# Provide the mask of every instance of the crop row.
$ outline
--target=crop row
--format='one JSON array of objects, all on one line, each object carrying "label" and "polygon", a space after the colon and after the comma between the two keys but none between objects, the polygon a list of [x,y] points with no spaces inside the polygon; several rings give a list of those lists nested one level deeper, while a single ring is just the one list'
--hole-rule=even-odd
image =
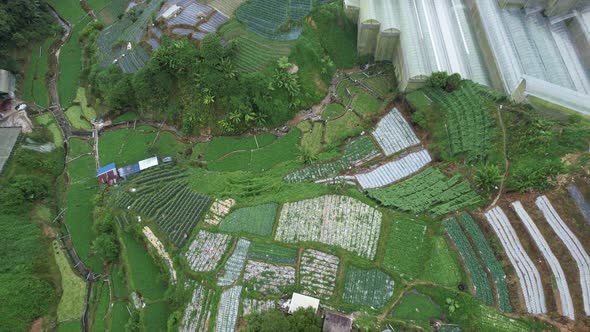
[{"label": "crop row", "polygon": [[573,320],[574,318],[574,311],[572,299],[564,272],[557,258],[554,254],[549,245],[527,212],[519,201],[515,201],[511,205],[524,225],[536,245],[551,268],[560,297],[561,307],[563,315]]},{"label": "crop row", "polygon": [[248,258],[257,260],[264,261],[276,264],[288,264],[293,265],[297,262],[298,253],[297,249],[288,247],[278,246],[278,245],[255,242],[250,246],[248,253]]},{"label": "crop row", "polygon": [[330,245],[339,246],[364,258],[373,259],[375,255],[380,231],[382,215],[379,211],[355,199],[346,196],[326,195],[321,197],[290,203],[284,203],[281,213],[275,237],[276,241],[293,242],[316,241]]},{"label": "crop row", "polygon": [[220,230],[226,232],[234,232],[236,233],[245,232],[261,236],[271,236],[278,208],[278,203],[268,203],[266,204],[242,208],[235,210],[224,218],[219,227]]},{"label": "crop row", "polygon": [[295,171],[285,176],[284,180],[287,182],[295,182],[312,181],[334,177],[335,176],[352,166],[355,166],[372,159],[379,155],[379,152],[371,139],[365,136],[361,136],[350,143],[346,145],[344,153],[340,159],[331,162],[314,164]]},{"label": "crop row", "polygon": [[200,272],[205,272],[214,270],[226,251],[231,239],[231,236],[224,234],[212,233],[201,229],[190,245],[185,255],[187,262],[193,271]]},{"label": "crop row", "polygon": [[191,299],[184,312],[184,313],[179,331],[182,332],[194,332],[192,331],[204,332],[208,331],[211,320],[212,308],[214,304],[215,292],[202,286],[203,285],[196,284],[192,294]]},{"label": "crop row", "polygon": [[466,234],[471,240],[479,254],[485,266],[490,273],[497,293],[499,309],[505,312],[512,312],[507,286],[506,281],[506,276],[502,267],[494,254],[492,249],[478,226],[469,214],[465,213],[460,218],[460,222],[465,230]]},{"label": "crop row", "polygon": [[436,215],[442,215],[459,210],[480,203],[482,199],[472,190],[468,181],[461,181],[459,176],[448,178],[437,169],[432,167],[398,184],[385,188],[370,190],[368,195],[380,201],[384,206],[393,206],[402,210],[417,213],[428,211]]},{"label": "crop row", "polygon": [[580,287],[581,285],[585,313],[588,317],[590,314],[590,258],[580,241],[565,223],[554,208],[546,196],[541,196],[536,199],[536,205],[542,212],[546,220],[554,231],[564,244],[574,259],[578,267],[580,278]]},{"label": "crop row", "polygon": [[492,105],[475,91],[473,84],[465,83],[462,88],[452,93],[446,93],[441,90],[430,89],[428,94],[442,109],[445,116],[445,122],[450,141],[451,149],[453,154],[465,154],[468,161],[477,161],[484,157],[492,141],[492,128],[494,125],[494,121],[491,115]]},{"label": "crop row", "polygon": [[171,182],[162,187],[161,189],[148,194],[144,194],[140,195],[131,206],[131,208],[155,220],[160,227],[179,248],[185,243],[193,229],[210,204],[210,198],[204,195],[192,191],[185,183],[179,182]]},{"label": "crop row", "polygon": [[336,256],[328,254],[316,250],[308,249],[303,252],[299,269],[300,286],[302,287],[304,293],[313,296],[327,299],[332,296],[335,286],[339,262],[339,258]]},{"label": "crop row", "polygon": [[205,218],[206,223],[214,225],[218,225],[224,217],[228,214],[230,209],[232,208],[236,201],[230,198],[225,200],[215,200]]},{"label": "crop row", "polygon": [[224,274],[218,278],[217,283],[218,286],[229,286],[235,283],[240,275],[244,266],[248,252],[250,242],[244,239],[240,239],[237,244],[232,254],[229,259],[225,263],[223,268]]},{"label": "crop row", "polygon": [[364,190],[378,188],[391,184],[417,172],[432,161],[431,157],[426,150],[423,149],[419,151],[411,153],[399,159],[394,160],[380,166],[373,170],[363,174],[357,174],[356,178],[360,185]]},{"label": "crop row", "polygon": [[272,300],[243,299],[242,304],[243,311],[242,316],[245,317],[252,313],[259,313],[267,311],[272,309],[276,306],[274,301]]},{"label": "crop row", "polygon": [[524,297],[526,306],[529,313],[536,314],[541,314],[546,312],[545,298],[540,276],[539,272],[524,249],[508,219],[500,207],[496,207],[485,213],[487,220],[500,240],[510,261],[514,267],[516,271]]},{"label": "crop row", "polygon": [[220,299],[217,317],[216,332],[234,332],[238,316],[238,312],[240,303],[240,295],[242,288],[241,286],[235,286],[231,288],[224,291],[223,292]]},{"label": "crop row", "polygon": [[352,265],[347,269],[345,287],[343,297],[344,302],[363,305],[376,308],[382,308],[393,295],[394,289],[394,280],[382,271],[376,269],[370,270],[363,270]]},{"label": "crop row", "polygon": [[459,252],[466,266],[475,289],[476,297],[481,301],[488,305],[493,305],[494,301],[486,272],[480,263],[469,241],[463,232],[458,222],[455,218],[452,218],[445,220],[444,225],[446,231],[452,241]]},{"label": "crop row", "polygon": [[249,260],[246,265],[244,275],[244,284],[252,287],[254,291],[265,293],[270,293],[275,294],[280,292],[287,286],[295,284],[295,268],[290,266],[284,266],[274,265],[262,262]]},{"label": "crop row", "polygon": [[377,125],[372,135],[383,150],[386,156],[392,155],[409,147],[420,143],[420,141],[415,134],[406,120],[397,108],[393,108],[388,114],[383,117]]}]

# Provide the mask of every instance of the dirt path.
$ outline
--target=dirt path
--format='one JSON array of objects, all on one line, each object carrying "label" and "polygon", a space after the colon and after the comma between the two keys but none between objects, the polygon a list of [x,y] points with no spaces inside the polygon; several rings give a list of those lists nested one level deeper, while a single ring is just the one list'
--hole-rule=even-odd
[{"label": "dirt path", "polygon": [[503,174],[499,190],[497,195],[491,204],[487,208],[486,210],[491,208],[496,205],[502,194],[503,193],[506,180],[509,170],[509,161],[507,155],[507,143],[506,132],[501,113],[501,105],[497,110],[499,121],[500,126],[502,131],[503,139],[503,150],[505,166],[504,174]]},{"label": "dirt path", "polygon": [[72,134],[72,130],[66,118],[60,103],[58,90],[59,68],[59,52],[70,36],[71,30],[71,24],[63,18],[50,6],[52,14],[54,17],[63,28],[63,36],[53,44],[50,48],[49,68],[48,68],[46,84],[49,97],[49,106],[48,108],[52,113],[62,131],[63,135],[66,141]]}]

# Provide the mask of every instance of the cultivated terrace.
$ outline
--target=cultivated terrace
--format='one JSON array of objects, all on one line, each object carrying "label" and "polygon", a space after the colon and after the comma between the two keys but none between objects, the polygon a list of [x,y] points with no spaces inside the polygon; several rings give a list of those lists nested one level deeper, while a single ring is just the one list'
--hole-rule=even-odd
[{"label": "cultivated terrace", "polygon": [[[400,90],[400,64],[357,53],[357,24],[348,11],[351,1],[289,0],[13,0],[0,2],[0,67],[15,75],[16,93],[12,98],[0,90],[0,283],[0,331],[459,331],[588,331],[590,327],[590,123],[587,117],[558,107],[535,107],[453,73],[435,72],[420,84]],[[31,124],[14,139],[6,124],[17,113]],[[11,110],[11,106],[26,102],[26,110]]]}]

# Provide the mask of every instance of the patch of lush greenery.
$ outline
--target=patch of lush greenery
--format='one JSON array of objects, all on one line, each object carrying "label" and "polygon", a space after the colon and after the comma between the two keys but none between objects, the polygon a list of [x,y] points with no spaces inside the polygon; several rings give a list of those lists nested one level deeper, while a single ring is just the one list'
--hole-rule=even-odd
[{"label": "patch of lush greenery", "polygon": [[72,128],[76,129],[91,130],[93,126],[86,119],[83,115],[82,108],[78,105],[74,105],[69,107],[65,113],[66,117],[71,124]]},{"label": "patch of lush greenery", "polygon": [[322,329],[322,319],[311,309],[300,309],[291,315],[287,315],[277,310],[272,310],[261,313],[255,313],[246,317],[246,326],[244,327],[244,331],[249,332],[260,332],[283,331],[306,332],[320,332]]},{"label": "patch of lush greenery", "polygon": [[167,331],[167,321],[170,314],[169,305],[167,302],[159,301],[161,302],[152,303],[148,304],[145,309],[141,310],[141,320],[142,324],[146,331]]},{"label": "patch of lush greenery", "polygon": [[336,103],[330,103],[324,110],[321,115],[323,119],[329,120],[337,117],[343,113],[345,108],[341,105]]},{"label": "patch of lush greenery", "polygon": [[423,274],[422,273],[421,279],[430,280],[438,284],[451,287],[455,287],[462,282],[462,267],[456,254],[451,250],[442,236],[432,238],[432,252],[430,258],[426,261]]},{"label": "patch of lush greenery", "polygon": [[[126,326],[130,318],[129,310],[128,308],[131,304],[124,302],[114,302],[111,312],[111,322],[110,331],[117,332],[126,332]],[[167,317],[163,318],[167,320]]]},{"label": "patch of lush greenery", "polygon": [[[80,34],[87,24],[91,22],[91,17],[87,17],[80,21],[76,20],[68,40],[61,49],[59,55],[59,65],[60,73],[58,83],[58,91],[61,105],[64,107],[69,107],[76,97],[77,89],[80,84],[80,78],[82,71],[82,46],[79,40]],[[64,6],[64,9],[68,10],[73,7],[80,9],[79,3],[76,1],[76,5]]]},{"label": "patch of lush greenery", "polygon": [[83,154],[87,154],[91,152],[92,152],[92,146],[91,146],[89,141],[83,139],[75,138],[71,138],[68,142],[69,151],[68,153],[70,158],[75,158]]},{"label": "patch of lush greenery", "polygon": [[61,296],[59,305],[57,311],[58,320],[63,321],[73,319],[77,319],[82,316],[82,313],[84,309],[85,302],[86,284],[72,269],[59,242],[54,240],[52,244],[55,259],[61,275],[61,287],[63,292]]},{"label": "patch of lush greenery", "polygon": [[65,322],[58,325],[57,332],[77,332],[81,330],[81,322],[78,320],[70,320],[72,321]]},{"label": "patch of lush greenery", "polygon": [[[123,255],[128,273],[128,278],[130,282],[130,289],[138,291],[145,299],[152,301],[158,300],[163,298],[166,288],[165,277],[162,273],[160,267],[156,264],[143,243],[132,235],[128,233],[123,232],[120,238],[123,245]],[[153,309],[158,311],[161,309]]]},{"label": "patch of lush greenery", "polygon": [[393,313],[393,317],[397,319],[413,321],[417,325],[424,327],[430,327],[430,319],[439,319],[443,318],[443,311],[440,305],[435,302],[429,297],[412,290],[405,294],[401,301],[395,307]]},{"label": "patch of lush greenery", "polygon": [[382,111],[385,107],[384,102],[375,97],[364,90],[360,90],[355,94],[351,105],[352,109],[353,109],[364,117],[365,116]]},{"label": "patch of lush greenery", "polygon": [[112,120],[113,123],[126,122],[137,120],[141,119],[140,118],[136,113],[132,112],[126,112],[118,116]]},{"label": "patch of lush greenery", "polygon": [[49,64],[49,48],[54,41],[54,37],[48,37],[43,43],[33,47],[28,65],[25,71],[24,82],[23,99],[29,102],[33,102],[43,107],[47,107],[49,99],[47,89],[45,83],[45,79]]},{"label": "patch of lush greenery", "polygon": [[226,216],[219,226],[219,230],[232,233],[232,232],[239,233],[244,232],[267,237],[272,235],[273,228],[278,208],[278,204],[274,203],[269,203],[267,204],[237,209]]},{"label": "patch of lush greenery", "polygon": [[331,145],[336,146],[338,145],[348,138],[359,135],[364,129],[362,125],[361,120],[355,113],[349,111],[342,116],[334,120],[328,121],[326,122],[325,143]]},{"label": "patch of lush greenery", "polygon": [[53,116],[50,112],[44,114],[36,117],[34,119],[36,123],[45,127],[49,130],[52,135],[52,140],[54,144],[58,147],[62,147],[64,142],[61,130],[58,125]]},{"label": "patch of lush greenery", "polygon": [[268,170],[278,163],[296,160],[299,153],[298,145],[301,135],[300,129],[295,128],[286,135],[278,139],[273,143],[260,149],[236,152],[229,155],[217,161],[211,162],[207,164],[207,168],[214,171],[223,171],[227,172],[243,170],[247,171],[258,172]]},{"label": "patch of lush greenery", "polygon": [[95,289],[96,294],[98,294],[98,299],[94,313],[94,317],[92,329],[94,331],[106,331],[107,329],[108,318],[107,316],[110,306],[109,286],[106,282],[103,282],[96,284]]},{"label": "patch of lush greenery", "polygon": [[0,308],[0,323],[5,331],[22,331],[28,329],[30,322],[48,313],[50,305],[56,297],[55,290],[50,279],[43,275],[48,272],[46,243],[42,240],[40,227],[31,223],[25,217],[6,214],[1,214],[0,219],[0,238],[3,244],[0,248],[0,297],[2,301]]}]

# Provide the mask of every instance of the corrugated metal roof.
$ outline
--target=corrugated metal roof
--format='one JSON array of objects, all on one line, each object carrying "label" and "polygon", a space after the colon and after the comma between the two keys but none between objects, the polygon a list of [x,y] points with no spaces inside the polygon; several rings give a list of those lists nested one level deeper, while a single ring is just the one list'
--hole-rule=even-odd
[{"label": "corrugated metal roof", "polygon": [[119,168],[118,167],[118,172],[121,177],[125,178],[129,176],[139,172],[140,171],[138,162],[134,164],[129,165]]}]

